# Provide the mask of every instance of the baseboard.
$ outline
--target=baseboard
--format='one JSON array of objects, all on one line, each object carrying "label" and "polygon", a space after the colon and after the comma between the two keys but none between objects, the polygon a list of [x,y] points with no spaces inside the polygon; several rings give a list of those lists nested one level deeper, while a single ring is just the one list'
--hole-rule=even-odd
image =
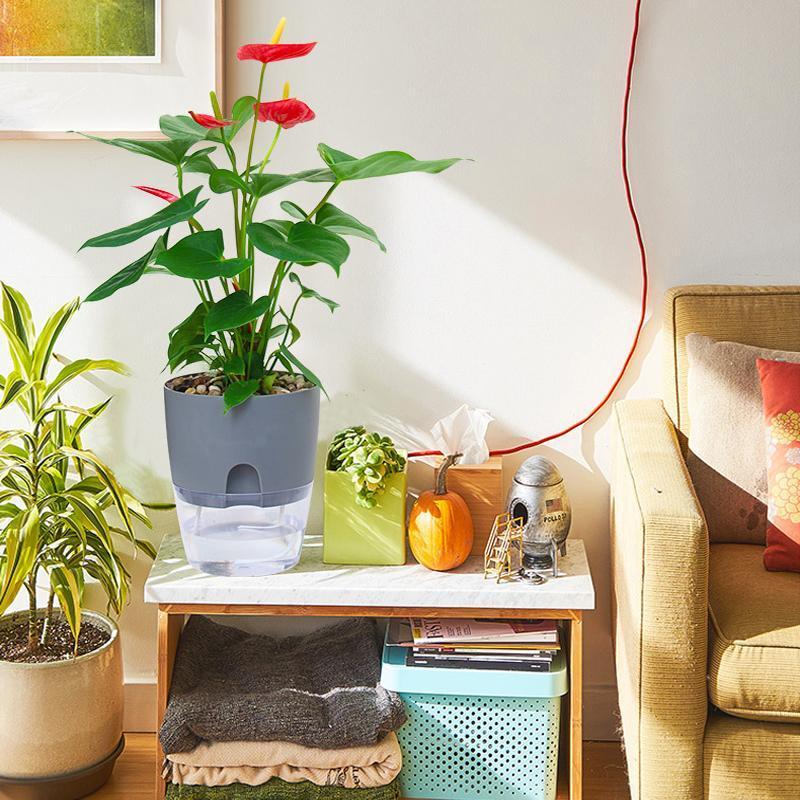
[{"label": "baseboard", "polygon": [[[619,739],[618,728],[619,717],[616,686],[610,685],[589,685],[584,688],[584,739],[598,741],[614,741]],[[155,732],[157,724],[156,682],[126,682],[124,689],[125,702],[124,727],[127,732]]]},{"label": "baseboard", "polygon": [[123,727],[126,732],[155,732],[157,727],[157,698],[156,685],[155,681],[145,682],[130,682],[126,681],[124,685],[124,706]]},{"label": "baseboard", "polygon": [[617,691],[616,685],[597,685],[584,685],[584,707],[583,736],[584,740],[601,741],[619,741],[619,713]]}]

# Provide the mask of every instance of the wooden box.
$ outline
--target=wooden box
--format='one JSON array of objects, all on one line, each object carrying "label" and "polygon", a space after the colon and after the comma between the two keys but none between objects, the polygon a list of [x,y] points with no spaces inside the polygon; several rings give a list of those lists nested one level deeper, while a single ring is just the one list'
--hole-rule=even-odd
[{"label": "wooden box", "polygon": [[[505,498],[503,476],[503,458],[497,455],[481,465],[457,465],[450,468],[447,474],[447,488],[462,496],[468,505],[472,516],[474,531],[473,555],[483,555],[488,538],[496,516],[505,511]],[[433,485],[435,471],[431,470],[429,485]]]}]

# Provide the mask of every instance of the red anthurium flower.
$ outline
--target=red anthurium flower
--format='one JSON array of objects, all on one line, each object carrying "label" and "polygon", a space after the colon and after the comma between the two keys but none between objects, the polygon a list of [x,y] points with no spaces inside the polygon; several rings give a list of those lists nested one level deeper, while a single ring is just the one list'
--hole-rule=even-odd
[{"label": "red anthurium flower", "polygon": [[242,60],[255,60],[265,64],[283,60],[296,58],[304,56],[311,52],[317,43],[315,42],[300,44],[282,44],[278,43],[256,44],[241,45],[237,53],[237,59]]},{"label": "red anthurium flower", "polygon": [[197,113],[193,111],[189,111],[189,114],[194,121],[205,128],[210,129],[214,129],[226,127],[232,125],[233,121],[218,119],[211,115]]},{"label": "red anthurium flower", "polygon": [[290,98],[277,101],[259,103],[254,105],[259,122],[273,121],[286,130],[298,124],[311,121],[315,118],[315,113],[305,102],[295,98]]},{"label": "red anthurium flower", "polygon": [[132,187],[157,197],[170,203],[171,203],[179,199],[177,196],[168,191],[161,189],[142,185]]}]

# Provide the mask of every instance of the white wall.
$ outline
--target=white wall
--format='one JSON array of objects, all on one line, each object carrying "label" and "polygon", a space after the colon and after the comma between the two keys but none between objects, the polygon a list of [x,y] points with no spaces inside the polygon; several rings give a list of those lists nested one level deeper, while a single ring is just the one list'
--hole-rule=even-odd
[{"label": "white wall", "polygon": [[[504,445],[548,433],[583,413],[601,396],[617,370],[636,321],[639,287],[637,253],[619,174],[618,129],[633,0],[448,0],[405,2],[357,0],[229,0],[228,45],[267,39],[281,13],[289,18],[285,41],[321,40],[312,57],[270,67],[269,91],[275,96],[285,78],[318,113],[318,121],[285,133],[275,169],[313,167],[318,140],[357,154],[395,147],[422,157],[461,155],[475,159],[439,176],[406,176],[344,187],[335,202],[375,226],[389,247],[388,256],[359,241],[339,281],[322,266],[309,282],[343,304],[332,320],[324,309],[307,309],[299,353],[321,373],[333,400],[324,408],[322,436],[354,420],[427,427],[462,402],[492,409],[491,444]],[[659,393],[659,297],[669,285],[694,282],[795,282],[800,259],[800,55],[800,9],[795,0],[645,1],[631,120],[631,170],[652,270],[651,313],[640,353],[618,396]],[[127,189],[133,183],[168,185],[169,169],[94,143],[3,142],[0,148],[0,240],[3,244],[2,278],[24,290],[41,312],[75,294],[85,294],[124,260],[118,252],[74,253],[84,238],[152,212],[152,201]],[[76,355],[114,355],[132,366],[135,377],[121,383],[112,416],[93,443],[146,498],[164,500],[170,496],[159,385],[166,331],[189,308],[190,293],[154,278],[81,312],[64,349]],[[573,535],[586,540],[597,585],[598,607],[585,626],[588,736],[611,735],[614,679],[609,631],[608,524],[608,411],[580,431],[542,450],[564,471],[575,509]],[[129,680],[148,681],[153,670],[153,612],[136,601],[125,618]],[[252,91],[257,67],[229,59],[230,96]],[[160,515],[160,530],[172,524],[169,515]],[[292,196],[301,200],[314,194],[301,189]]]}]

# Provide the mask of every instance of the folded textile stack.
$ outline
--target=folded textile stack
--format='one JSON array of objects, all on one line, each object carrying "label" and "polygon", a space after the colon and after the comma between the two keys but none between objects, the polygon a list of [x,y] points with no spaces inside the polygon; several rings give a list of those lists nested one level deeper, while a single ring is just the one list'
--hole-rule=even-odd
[{"label": "folded textile stack", "polygon": [[166,797],[170,800],[396,800],[400,798],[399,782],[395,780],[392,784],[379,788],[354,790],[332,786],[319,786],[307,782],[301,783],[290,783],[277,779],[272,779],[269,783],[254,787],[238,784],[228,787],[209,787],[169,784]]},{"label": "folded textile stack", "polygon": [[232,800],[347,800],[393,800],[398,797],[397,776],[403,763],[395,731],[406,721],[400,697],[380,686],[380,659],[374,622],[366,619],[348,621],[304,636],[280,639],[252,634],[192,616],[183,633],[176,658],[169,703],[159,737],[166,755],[164,776],[169,779],[168,797]]}]

